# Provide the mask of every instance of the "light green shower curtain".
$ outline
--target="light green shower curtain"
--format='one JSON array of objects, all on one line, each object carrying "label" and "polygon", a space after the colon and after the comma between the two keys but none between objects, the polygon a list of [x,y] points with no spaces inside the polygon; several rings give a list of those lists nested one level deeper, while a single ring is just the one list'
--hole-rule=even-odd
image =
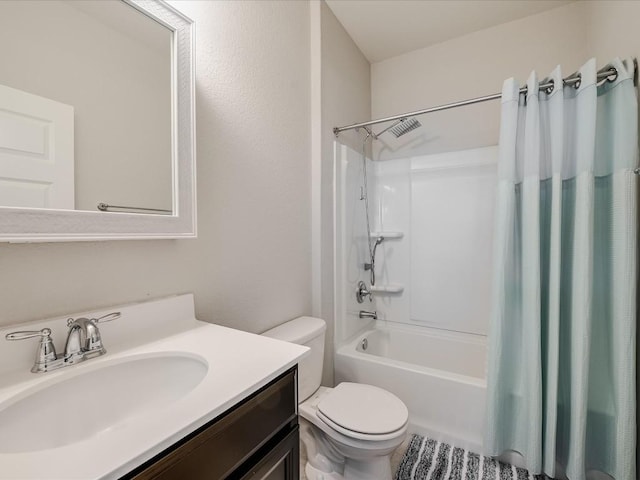
[{"label": "light green shower curtain", "polygon": [[[635,480],[636,405],[635,390],[636,321],[637,177],[632,171],[638,166],[638,137],[637,104],[632,65],[617,59],[609,64],[619,71],[616,79],[597,86],[596,62],[593,58],[580,69],[580,85],[555,88],[551,93],[540,92],[535,72],[529,77],[527,98],[519,94],[517,82],[508,79],[503,87],[494,258],[493,302],[489,346],[485,450],[492,456],[511,449],[522,454],[530,471],[556,477],[564,471],[570,480],[583,480],[589,470],[605,471],[617,480]],[[563,85],[559,66],[550,76],[556,86]]]}]

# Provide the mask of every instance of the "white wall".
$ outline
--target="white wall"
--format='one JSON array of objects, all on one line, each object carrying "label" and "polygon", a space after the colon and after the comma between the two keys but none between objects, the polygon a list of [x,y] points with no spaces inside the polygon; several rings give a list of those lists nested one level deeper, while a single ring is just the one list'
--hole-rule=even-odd
[{"label": "white wall", "polygon": [[[370,118],[370,65],[323,0],[321,6],[321,99],[322,119],[321,160],[320,179],[314,178],[313,181],[321,181],[321,254],[320,265],[321,275],[320,292],[321,298],[319,315],[328,323],[323,380],[324,385],[333,385],[334,296],[333,241],[333,212],[334,136],[332,132],[333,127],[357,122]],[[340,136],[340,141],[356,145],[362,144],[358,133],[351,132]]]},{"label": "white wall", "polygon": [[309,93],[309,5],[305,2],[224,2],[177,1],[173,4],[196,22],[196,74],[198,198],[198,240],[125,241],[48,244],[0,244],[0,324],[8,324],[176,293],[195,292],[197,318],[258,333],[296,316],[310,313],[310,294]]}]

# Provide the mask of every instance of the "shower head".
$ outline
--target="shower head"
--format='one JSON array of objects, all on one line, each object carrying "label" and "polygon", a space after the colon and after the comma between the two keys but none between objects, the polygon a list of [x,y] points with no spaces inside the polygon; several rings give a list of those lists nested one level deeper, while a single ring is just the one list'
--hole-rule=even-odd
[{"label": "shower head", "polygon": [[395,137],[398,138],[403,135],[423,125],[414,117],[409,118],[402,118],[393,123],[385,128],[377,134],[373,134],[370,130],[366,130],[369,134],[367,138],[370,136],[375,139],[378,139],[380,136],[388,131],[392,132]]},{"label": "shower head", "polygon": [[397,138],[421,126],[421,124],[416,118],[412,117],[413,118],[402,119],[395,125],[388,130]]},{"label": "shower head", "polygon": [[370,255],[370,263],[365,263],[364,266],[365,271],[370,269],[371,285],[374,286],[375,284],[375,260],[376,250],[378,246],[384,241],[384,237],[379,235],[376,239],[375,244],[371,248],[370,236],[368,244]]},{"label": "shower head", "polygon": [[375,255],[377,247],[384,241],[384,237],[382,236],[378,236],[373,247],[373,249],[371,253],[371,263],[374,264],[375,264]]}]

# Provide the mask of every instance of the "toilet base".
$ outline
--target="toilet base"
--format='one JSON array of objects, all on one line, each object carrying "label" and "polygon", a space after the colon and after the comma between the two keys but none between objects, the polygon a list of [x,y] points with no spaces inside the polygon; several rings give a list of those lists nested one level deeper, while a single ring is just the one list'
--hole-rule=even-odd
[{"label": "toilet base", "polygon": [[344,476],[340,474],[335,472],[329,473],[324,472],[314,467],[307,461],[305,468],[305,473],[307,480],[344,480]]},{"label": "toilet base", "polygon": [[392,480],[392,476],[390,464],[390,458],[385,456],[363,462],[350,459],[346,459],[344,467],[344,475],[334,471],[330,473],[324,472],[312,466],[308,461],[305,467],[305,473],[308,480],[369,480],[373,479],[380,480]]},{"label": "toilet base", "polygon": [[307,480],[392,480],[392,475],[390,462],[391,453],[366,457],[358,459],[344,456],[337,445],[305,419],[300,418],[300,438],[305,447],[307,455],[307,462],[305,466]]},{"label": "toilet base", "polygon": [[390,463],[390,455],[375,457],[366,461],[360,461],[348,458],[345,464],[344,476],[345,480],[362,480],[369,479],[392,480],[392,475]]}]

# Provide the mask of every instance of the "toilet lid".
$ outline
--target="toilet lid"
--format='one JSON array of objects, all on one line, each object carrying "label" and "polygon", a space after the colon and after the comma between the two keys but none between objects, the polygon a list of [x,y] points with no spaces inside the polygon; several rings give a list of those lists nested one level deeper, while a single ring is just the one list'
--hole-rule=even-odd
[{"label": "toilet lid", "polygon": [[394,395],[387,391],[371,385],[344,382],[335,387],[331,392],[322,398],[317,407],[319,412],[330,421],[347,430],[364,434],[379,435],[391,433],[401,429],[406,423],[408,419],[408,410],[402,401]]}]

